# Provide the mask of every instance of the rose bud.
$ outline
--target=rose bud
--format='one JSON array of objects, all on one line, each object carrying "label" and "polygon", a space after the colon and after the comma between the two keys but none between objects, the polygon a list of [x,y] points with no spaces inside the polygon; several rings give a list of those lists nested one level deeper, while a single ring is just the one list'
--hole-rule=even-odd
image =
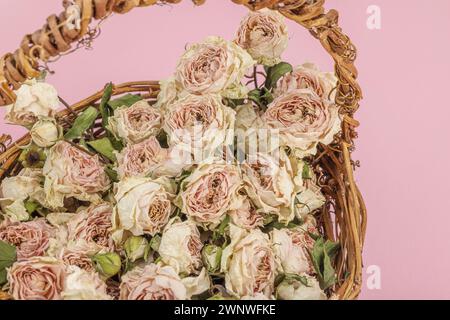
[{"label": "rose bud", "polygon": [[202,257],[204,264],[207,268],[208,272],[213,273],[219,272],[222,253],[222,248],[218,246],[214,245],[207,245],[203,248],[202,253]]},{"label": "rose bud", "polygon": [[126,241],[124,245],[124,248],[127,256],[130,261],[133,262],[143,257],[145,252],[145,249],[148,244],[148,243],[147,239],[141,236],[130,236]]},{"label": "rose bud", "polygon": [[121,259],[120,257],[117,253],[111,252],[108,253],[100,254],[95,255],[92,259],[96,266],[97,271],[106,277],[109,278],[117,274],[121,269]]},{"label": "rose bud", "polygon": [[283,300],[326,300],[327,298],[323,291],[321,289],[318,282],[314,277],[305,274],[301,276],[304,281],[292,277],[288,277],[279,284],[276,290],[276,295],[278,299]]},{"label": "rose bud", "polygon": [[51,118],[42,118],[34,124],[30,131],[30,133],[32,140],[37,146],[45,148],[50,147],[55,144],[57,140],[59,140],[62,136],[62,128],[57,124],[55,119]]}]

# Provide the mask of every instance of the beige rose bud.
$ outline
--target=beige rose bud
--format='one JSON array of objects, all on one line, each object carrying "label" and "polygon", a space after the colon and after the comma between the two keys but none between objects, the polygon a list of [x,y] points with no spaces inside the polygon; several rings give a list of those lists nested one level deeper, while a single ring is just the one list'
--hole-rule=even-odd
[{"label": "beige rose bud", "polygon": [[145,238],[141,236],[131,236],[125,241],[124,248],[128,259],[132,262],[133,262],[143,257],[144,257],[145,251],[146,248],[148,244],[148,240]]},{"label": "beige rose bud", "polygon": [[59,101],[58,94],[55,88],[49,84],[34,80],[25,82],[18,90],[14,90],[17,97],[15,103],[7,106],[7,113],[5,118],[8,122],[21,125],[29,128],[37,121],[39,117],[51,117],[55,114],[57,109],[59,106]]},{"label": "beige rose bud", "polygon": [[62,136],[62,128],[57,124],[55,119],[51,118],[42,118],[36,122],[30,130],[30,134],[33,142],[38,146],[43,148],[50,147],[56,143]]},{"label": "beige rose bud", "polygon": [[256,11],[252,12],[251,11],[241,23],[237,36],[236,43],[249,52],[251,56],[261,64],[268,66],[273,66],[281,61],[280,57],[288,45],[288,38],[287,27],[284,21],[284,17],[277,11],[266,9]]}]

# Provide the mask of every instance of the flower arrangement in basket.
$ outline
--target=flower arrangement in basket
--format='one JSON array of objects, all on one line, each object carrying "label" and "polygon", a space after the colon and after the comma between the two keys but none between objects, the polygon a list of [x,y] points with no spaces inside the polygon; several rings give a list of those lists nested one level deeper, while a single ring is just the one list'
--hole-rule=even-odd
[{"label": "flower arrangement in basket", "polygon": [[[103,19],[113,12],[125,13],[135,7],[156,4],[156,0],[78,0],[73,2],[65,1],[66,10],[59,16],[50,16],[44,28],[25,38],[19,50],[1,59],[0,102],[7,106],[6,121],[29,128],[29,133],[14,143],[5,135],[1,137],[0,178],[0,298],[9,299],[349,299],[357,297],[361,284],[361,254],[364,236],[366,210],[353,178],[354,163],[350,158],[357,121],[353,119],[360,97],[354,65],[355,48],[337,26],[337,11],[324,12],[322,0],[233,0],[252,9],[242,22],[233,41],[214,36],[190,45],[182,56],[172,77],[160,82],[146,81],[106,86],[103,90],[71,107],[60,99],[55,88],[40,78],[39,63],[69,50],[71,42],[84,42],[92,32],[88,24],[94,19]],[[310,62],[294,67],[280,58],[289,41],[284,16],[292,19],[307,28],[324,46],[336,62],[335,74],[321,71]],[[61,104],[67,108],[57,112]]]}]

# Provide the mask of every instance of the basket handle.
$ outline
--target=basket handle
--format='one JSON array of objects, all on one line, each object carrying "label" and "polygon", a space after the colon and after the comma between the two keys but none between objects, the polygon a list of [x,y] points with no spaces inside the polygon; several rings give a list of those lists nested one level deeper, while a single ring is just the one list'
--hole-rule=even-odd
[{"label": "basket handle", "polygon": [[[128,12],[136,7],[155,5],[159,0],[76,0],[72,2],[80,8],[81,23],[78,28],[70,28],[71,20],[70,12],[67,10],[70,6],[72,1],[64,0],[63,3],[66,10],[57,15],[50,15],[42,28],[24,37],[19,48],[13,53],[8,53],[0,59],[0,106],[13,103],[16,97],[13,90],[19,88],[26,80],[38,77],[43,64],[51,59],[71,50],[72,44],[82,41],[94,31],[88,27],[93,20],[102,20],[106,18],[113,12],[122,14]],[[265,7],[277,10],[285,16],[305,27],[319,40],[335,61],[335,71],[339,81],[339,85],[337,89],[336,101],[348,115],[352,115],[358,108],[361,97],[361,89],[356,81],[357,73],[354,63],[356,56],[356,50],[348,37],[341,30],[338,25],[338,13],[334,9],[326,13],[323,7],[325,0],[231,0],[235,3],[245,5],[252,10],[257,10]],[[182,0],[163,0],[163,3],[178,3]],[[207,0],[191,0],[197,5],[203,4]]]}]

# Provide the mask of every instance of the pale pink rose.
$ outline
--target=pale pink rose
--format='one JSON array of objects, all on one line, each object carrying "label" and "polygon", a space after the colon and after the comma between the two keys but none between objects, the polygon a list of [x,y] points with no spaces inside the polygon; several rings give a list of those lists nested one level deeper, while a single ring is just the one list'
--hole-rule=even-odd
[{"label": "pale pink rose", "polygon": [[200,96],[188,95],[170,105],[165,118],[164,129],[168,136],[168,141],[170,146],[188,151],[193,154],[197,154],[201,152],[203,157],[207,158],[209,156],[220,147],[230,145],[233,141],[233,133],[235,118],[235,113],[232,109],[225,106],[222,102],[222,98],[217,95],[204,95]]},{"label": "pale pink rose", "polygon": [[94,242],[89,242],[84,239],[80,238],[74,241],[70,241],[61,251],[59,255],[61,260],[68,266],[76,266],[87,271],[94,271],[95,269],[92,259],[93,256],[98,253],[106,250],[108,250]]},{"label": "pale pink rose", "polygon": [[261,293],[268,297],[270,297],[274,288],[274,283],[276,268],[274,256],[268,236],[258,229],[254,229],[249,232],[230,224],[230,233],[231,243],[223,250],[221,265],[221,271],[225,273],[225,287],[231,293],[239,297],[248,296],[252,296]]},{"label": "pale pink rose", "polygon": [[53,228],[45,222],[45,219],[37,219],[29,222],[16,222],[4,221],[0,226],[0,240],[7,242],[16,247],[17,253],[17,259],[20,261],[36,256],[43,256],[48,248],[49,246],[49,240],[54,233]]},{"label": "pale pink rose", "polygon": [[254,65],[254,61],[248,53],[237,45],[218,37],[209,37],[203,42],[190,46],[180,59],[175,76],[178,86],[192,94],[220,94],[226,97],[235,99],[244,97],[247,93],[248,89],[241,84],[241,80],[244,76],[247,70]]},{"label": "pale pink rose", "polygon": [[162,117],[160,111],[156,108],[149,105],[146,101],[142,100],[137,102],[129,107],[122,107],[115,110],[113,116],[109,118],[109,122],[108,127],[113,134],[119,139],[121,139],[128,143],[137,143],[142,141],[151,136],[157,135],[161,127],[161,121]]},{"label": "pale pink rose", "polygon": [[228,211],[238,208],[242,204],[243,198],[236,193],[241,185],[241,179],[237,167],[230,164],[220,163],[209,163],[205,162],[197,167],[188,178],[185,179],[186,187],[179,195],[181,202],[181,210],[196,222],[200,224],[210,224],[213,226],[220,222]]},{"label": "pale pink rose", "polygon": [[44,187],[50,207],[64,207],[64,198],[73,197],[83,201],[99,202],[101,199],[99,193],[107,191],[110,186],[110,181],[100,161],[98,155],[91,155],[65,141],[61,141],[51,148],[43,169],[43,175],[46,177]]},{"label": "pale pink rose", "polygon": [[122,277],[122,281],[120,285],[120,300],[186,300],[186,289],[177,273],[172,267],[153,264],[149,264],[144,267],[136,267],[132,270],[128,272]]},{"label": "pale pink rose", "polygon": [[278,130],[281,144],[293,148],[298,156],[314,155],[317,151],[317,147],[318,143],[329,144],[333,141],[334,137],[340,130],[341,120],[338,111],[338,106],[332,103],[327,100],[323,100],[312,91],[307,89],[297,89],[286,93],[275,99],[268,107],[263,117],[263,121],[269,129]]},{"label": "pale pink rose", "polygon": [[332,101],[334,101],[335,95],[334,89],[337,85],[337,78],[333,73],[321,72],[313,63],[306,63],[295,68],[291,73],[287,74],[280,80],[278,85],[274,92],[275,96],[279,96],[289,91],[300,89],[309,89],[315,92],[320,98]]},{"label": "pale pink rose", "polygon": [[120,154],[117,155],[117,159],[118,167],[117,172],[121,178],[130,177],[144,177],[155,171],[168,156],[168,152],[167,149],[162,149],[156,137],[150,137],[150,138],[136,144],[128,146],[122,150]]},{"label": "pale pink rose", "polygon": [[287,223],[291,221],[295,218],[294,205],[295,196],[302,187],[302,181],[301,170],[292,164],[290,160],[284,151],[280,150],[279,154],[272,154],[258,153],[253,157],[249,157],[241,166],[243,174],[244,187],[249,197],[258,209],[268,214],[274,214],[278,216],[278,221]]},{"label": "pale pink rose", "polygon": [[284,17],[277,11],[266,9],[250,12],[243,20],[237,34],[236,43],[249,52],[251,56],[261,64],[268,66],[273,66],[281,61],[280,57],[288,45],[288,38],[287,27],[284,21]]},{"label": "pale pink rose", "polygon": [[83,240],[89,243],[95,244],[103,248],[114,249],[113,241],[111,237],[112,219],[112,206],[108,203],[102,203],[97,205],[92,205],[76,214],[67,222],[68,234],[68,241],[74,241]]},{"label": "pale pink rose", "polygon": [[313,249],[314,241],[305,229],[301,227],[290,229],[275,229],[271,232],[271,236],[273,244],[273,248],[276,258],[279,271],[283,273],[295,274],[312,273],[314,269],[308,251]]},{"label": "pale pink rose", "polygon": [[243,203],[241,207],[235,210],[230,211],[229,214],[233,223],[240,227],[248,230],[263,226],[263,219],[264,221],[263,215],[256,210],[256,209],[247,198]]},{"label": "pale pink rose", "polygon": [[63,262],[54,258],[46,257],[34,257],[27,260],[14,263],[8,271],[9,294],[16,300],[60,300],[62,290],[63,292],[65,281],[65,266]]}]

